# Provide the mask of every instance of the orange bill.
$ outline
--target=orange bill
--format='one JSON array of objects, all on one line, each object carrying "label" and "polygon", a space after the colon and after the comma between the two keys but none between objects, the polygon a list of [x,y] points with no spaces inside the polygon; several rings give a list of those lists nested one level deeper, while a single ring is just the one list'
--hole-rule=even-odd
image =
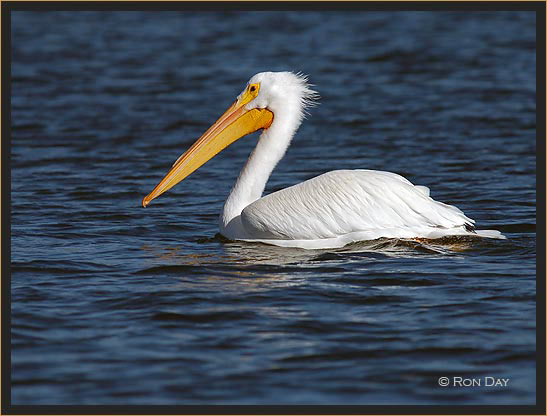
[{"label": "orange bill", "polygon": [[266,109],[244,109],[247,103],[257,96],[257,85],[251,91],[249,87],[239,99],[235,101],[223,115],[183,154],[179,157],[171,169],[150,194],[143,199],[142,204],[144,208],[153,200],[180,182],[228,146],[242,137],[258,130],[269,128],[273,120],[273,113]]}]

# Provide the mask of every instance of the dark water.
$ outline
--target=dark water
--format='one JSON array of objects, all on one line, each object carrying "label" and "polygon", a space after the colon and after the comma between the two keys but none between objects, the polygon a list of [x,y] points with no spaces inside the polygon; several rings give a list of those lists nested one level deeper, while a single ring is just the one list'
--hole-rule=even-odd
[{"label": "dark water", "polygon": [[[474,13],[394,13],[382,12],[322,13],[14,12],[12,27],[12,399],[15,404],[535,404],[535,172],[535,17],[532,12]],[[313,110],[266,187],[269,193],[336,168],[364,168],[394,171],[431,188],[433,198],[458,206],[482,228],[502,230],[508,240],[450,240],[433,244],[382,240],[331,250],[308,251],[226,241],[216,236],[219,210],[258,136],[242,139],[145,210],[139,202],[165,174],[173,161],[223,112],[255,72],[286,69],[306,72],[322,96],[321,105]],[[439,387],[440,376],[483,379],[481,387]],[[510,378],[507,387],[484,387],[484,376]]]}]

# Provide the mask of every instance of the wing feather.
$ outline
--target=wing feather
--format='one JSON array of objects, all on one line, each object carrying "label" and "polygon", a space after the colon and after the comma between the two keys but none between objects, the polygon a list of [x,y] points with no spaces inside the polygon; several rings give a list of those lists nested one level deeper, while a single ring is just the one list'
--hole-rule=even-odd
[{"label": "wing feather", "polygon": [[309,240],[332,238],[356,232],[370,232],[370,235],[387,236],[419,236],[436,229],[449,229],[475,223],[457,208],[434,200],[430,197],[428,188],[414,185],[402,176],[388,172],[365,170],[339,170],[329,172],[301,183],[263,197],[246,207],[241,214],[241,220],[246,232],[256,238],[271,239]]}]

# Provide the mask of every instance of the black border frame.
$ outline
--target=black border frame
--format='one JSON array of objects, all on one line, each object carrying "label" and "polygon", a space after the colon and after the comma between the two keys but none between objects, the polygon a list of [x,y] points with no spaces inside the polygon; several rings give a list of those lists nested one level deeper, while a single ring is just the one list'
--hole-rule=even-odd
[{"label": "black border frame", "polygon": [[[1,357],[2,361],[1,414],[42,414],[46,415],[75,414],[267,414],[376,414],[380,415],[395,414],[546,414],[546,357],[545,284],[546,266],[544,253],[546,253],[546,169],[545,165],[546,149],[546,69],[545,65],[546,31],[546,3],[542,1],[450,1],[444,2],[422,1],[415,2],[347,1],[336,2],[268,1],[260,2],[138,1],[134,2],[54,1],[3,1],[1,5],[2,63],[2,97],[1,188],[2,260],[1,269],[3,278],[1,284],[3,309],[1,318],[2,334]],[[201,11],[225,9],[248,11],[310,10],[331,11],[335,10],[402,11],[503,11],[519,10],[536,12],[536,156],[536,211],[536,248],[540,253],[539,259],[536,252],[536,405],[309,405],[158,405],[137,406],[111,405],[83,406],[75,405],[12,405],[11,400],[11,264],[11,168],[10,164],[11,142],[11,11],[82,11],[86,10],[117,11],[135,11],[144,9],[154,11]]]}]

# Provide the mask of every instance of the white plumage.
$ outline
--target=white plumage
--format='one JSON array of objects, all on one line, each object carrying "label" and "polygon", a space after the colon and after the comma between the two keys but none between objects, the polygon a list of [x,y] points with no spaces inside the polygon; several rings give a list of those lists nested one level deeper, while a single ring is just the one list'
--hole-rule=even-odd
[{"label": "white plumage", "polygon": [[428,187],[415,186],[403,177],[389,172],[366,170],[339,170],[329,172],[309,180],[263,197],[245,207],[240,216],[242,228],[240,235],[233,235],[234,239],[254,240],[286,247],[317,248],[328,248],[341,247],[351,242],[382,238],[438,238],[450,235],[500,236],[498,232],[472,231],[474,222],[456,207],[433,200],[429,195]]},{"label": "white plumage", "polygon": [[429,189],[423,186],[416,186],[401,176],[394,173],[368,170],[339,170],[330,172],[266,196],[261,197],[268,179],[275,166],[283,156],[303,118],[305,109],[317,98],[317,94],[311,89],[305,77],[288,72],[273,73],[268,72],[255,75],[235,103],[242,99],[251,86],[259,86],[259,92],[255,98],[244,103],[242,111],[265,109],[273,113],[273,122],[265,128],[255,148],[241,172],[225,204],[220,217],[220,232],[229,239],[262,242],[286,247],[315,248],[331,248],[340,247],[350,242],[383,238],[437,238],[452,235],[468,235],[495,238],[504,238],[498,231],[490,230],[475,231],[472,220],[456,207],[433,200],[429,195]]}]

